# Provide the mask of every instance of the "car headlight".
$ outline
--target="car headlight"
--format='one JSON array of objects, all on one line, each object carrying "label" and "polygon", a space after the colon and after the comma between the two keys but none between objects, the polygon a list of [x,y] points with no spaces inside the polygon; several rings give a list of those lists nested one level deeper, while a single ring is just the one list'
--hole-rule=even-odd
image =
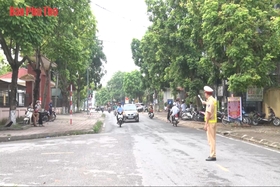
[{"label": "car headlight", "polygon": [[134,115],[138,115],[138,112],[135,112]]}]

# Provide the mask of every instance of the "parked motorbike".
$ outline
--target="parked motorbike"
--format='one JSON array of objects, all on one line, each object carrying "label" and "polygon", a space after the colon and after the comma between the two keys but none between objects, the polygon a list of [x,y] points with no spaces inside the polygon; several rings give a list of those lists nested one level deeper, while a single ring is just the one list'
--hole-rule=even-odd
[{"label": "parked motorbike", "polygon": [[123,123],[123,113],[119,113],[118,111],[117,116],[118,114],[117,119],[118,121],[117,122],[119,125],[120,128]]},{"label": "parked motorbike", "polygon": [[183,121],[184,120],[194,120],[197,114],[197,113],[194,109],[188,108],[187,107],[186,111],[183,112],[181,117]]},{"label": "parked motorbike", "polygon": [[42,121],[44,122],[48,122],[49,120],[50,115],[49,111],[45,110],[45,111],[41,113],[42,117]]},{"label": "parked motorbike", "polygon": [[228,114],[226,109],[222,118],[222,123],[223,125],[227,125],[233,123],[234,123],[240,126],[241,125],[246,124],[250,124],[250,120],[249,115],[244,111],[246,110],[242,109],[242,116],[241,120],[239,119],[233,119],[228,117]]},{"label": "parked motorbike", "polygon": [[257,112],[254,112],[252,122],[252,124],[256,126],[256,125],[261,124],[268,124],[273,123],[274,126],[279,126],[280,124],[280,120],[279,118],[275,116],[275,113],[271,107],[268,107],[269,111],[269,115],[267,119],[265,118],[266,114],[265,113],[261,114]]},{"label": "parked motorbike", "polygon": [[195,120],[198,121],[202,121],[203,123],[205,115],[205,111],[201,110],[202,111],[198,111],[197,115],[195,116]]},{"label": "parked motorbike", "polygon": [[217,120],[218,122],[222,122],[223,116],[224,118],[225,113],[221,111],[217,111]]},{"label": "parked motorbike", "polygon": [[32,108],[28,108],[26,112],[25,113],[24,120],[23,118],[24,124],[30,124],[31,121],[33,116],[33,109]]},{"label": "parked motorbike", "polygon": [[[52,111],[52,117],[49,112],[50,111],[44,111],[47,112],[48,117],[48,121],[47,119],[48,122],[50,118],[52,122],[53,121],[56,119],[56,112],[54,111]],[[45,118],[45,120],[46,120],[46,119]]]},{"label": "parked motorbike", "polygon": [[151,120],[154,116],[153,110],[151,110],[148,115],[149,115],[149,117]]}]

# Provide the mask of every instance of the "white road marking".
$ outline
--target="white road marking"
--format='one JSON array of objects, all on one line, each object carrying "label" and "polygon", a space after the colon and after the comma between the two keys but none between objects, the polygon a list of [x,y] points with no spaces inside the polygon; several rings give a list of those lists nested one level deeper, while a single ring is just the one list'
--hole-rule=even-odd
[{"label": "white road marking", "polygon": [[218,164],[216,164],[220,169],[224,171],[228,172],[230,171],[226,168]]}]

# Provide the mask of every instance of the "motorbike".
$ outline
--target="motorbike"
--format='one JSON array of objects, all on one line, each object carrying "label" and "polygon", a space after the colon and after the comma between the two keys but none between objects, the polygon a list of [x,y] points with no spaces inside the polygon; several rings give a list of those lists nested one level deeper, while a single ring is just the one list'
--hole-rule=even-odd
[{"label": "motorbike", "polygon": [[173,126],[176,126],[177,127],[178,122],[179,124],[179,117],[177,113],[175,116],[172,116],[172,122]]},{"label": "motorbike", "polygon": [[181,117],[183,121],[184,120],[192,120],[196,118],[197,114],[197,113],[194,109],[192,110],[191,108],[187,108],[186,111],[183,112]]},{"label": "motorbike", "polygon": [[198,111],[196,117],[195,115],[195,120],[198,121],[202,121],[203,123],[205,115],[205,111],[201,110],[202,111]]},{"label": "motorbike", "polygon": [[24,124],[30,124],[31,121],[33,116],[33,109],[32,108],[28,108],[26,112],[25,113],[24,120],[23,118]]},{"label": "motorbike", "polygon": [[118,114],[117,119],[118,121],[116,122],[120,125],[118,126],[121,127],[123,122],[123,113],[119,113],[118,111],[117,116]]},{"label": "motorbike", "polygon": [[48,110],[45,110],[45,111],[41,113],[42,117],[42,121],[44,122],[48,122],[49,120],[50,114]]},{"label": "motorbike", "polygon": [[148,114],[150,119],[152,119],[154,116],[153,110],[150,110],[149,114]]},{"label": "motorbike", "polygon": [[221,111],[217,111],[217,120],[218,122],[222,122],[223,116],[224,118],[225,113]]},{"label": "motorbike", "polygon": [[229,124],[234,123],[240,126],[241,125],[246,124],[250,124],[250,119],[248,115],[245,111],[246,110],[242,109],[242,116],[241,120],[239,119],[233,119],[228,117],[227,111],[226,109],[222,118],[222,124],[225,125]]},{"label": "motorbike", "polygon": [[56,112],[52,110],[52,116],[50,116],[50,112],[48,111],[44,111],[47,112],[48,120],[46,120],[46,117],[45,117],[43,121],[44,121],[44,120],[49,121],[50,118],[52,122],[53,121],[56,119]]},{"label": "motorbike", "polygon": [[269,111],[269,115],[267,119],[265,118],[266,114],[265,113],[261,114],[257,112],[254,112],[252,122],[253,125],[256,126],[259,124],[268,124],[273,123],[274,126],[279,126],[280,124],[280,120],[279,118],[275,116],[275,113],[271,107],[268,107]]}]

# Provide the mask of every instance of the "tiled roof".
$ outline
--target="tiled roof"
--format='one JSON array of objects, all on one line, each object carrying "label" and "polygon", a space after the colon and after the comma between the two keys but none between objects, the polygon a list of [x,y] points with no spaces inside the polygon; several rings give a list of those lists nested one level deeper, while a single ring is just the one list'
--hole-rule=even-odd
[{"label": "tiled roof", "polygon": [[[25,68],[20,68],[18,72],[18,78],[19,78],[27,74],[28,74],[28,70]],[[3,75],[0,76],[0,78],[12,78],[12,72],[8,72],[10,73],[7,73]]]}]

